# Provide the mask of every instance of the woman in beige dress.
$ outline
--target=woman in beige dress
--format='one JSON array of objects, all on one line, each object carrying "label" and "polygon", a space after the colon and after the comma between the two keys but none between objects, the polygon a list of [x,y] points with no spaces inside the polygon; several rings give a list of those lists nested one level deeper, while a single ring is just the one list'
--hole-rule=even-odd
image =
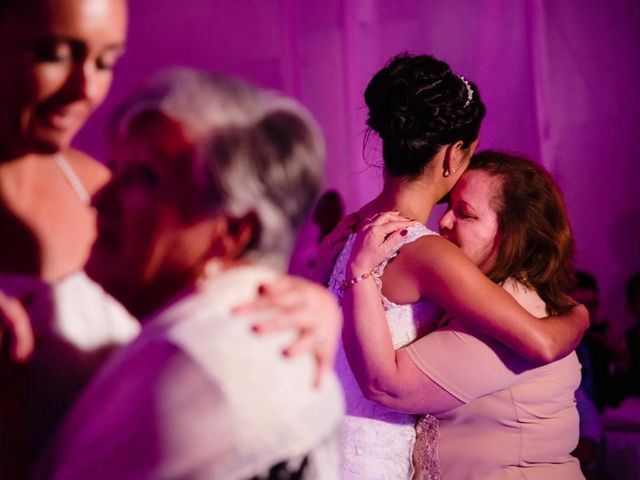
[{"label": "woman in beige dress", "polygon": [[[386,294],[387,284],[376,279],[374,274],[344,289],[343,306],[345,321],[343,339],[353,372],[366,398],[390,409],[417,414],[431,414],[437,418],[438,434],[432,431],[433,422],[426,417],[418,423],[414,460],[418,478],[565,479],[583,479],[577,460],[570,455],[577,443],[579,426],[574,393],[580,382],[580,365],[574,352],[543,365],[527,359],[490,338],[482,330],[456,315],[444,319],[436,330],[399,349],[394,351],[380,298]],[[497,152],[484,152],[472,158],[470,165],[450,194],[449,208],[439,222],[441,236],[456,245],[486,275],[505,290],[532,315],[539,317],[566,312],[574,305],[567,295],[571,282],[573,242],[561,194],[548,173],[531,161]],[[396,250],[400,242],[414,226],[396,213],[388,213],[375,218],[356,239],[347,268],[349,277],[360,278]],[[393,262],[403,263],[406,253],[402,246]]]},{"label": "woman in beige dress", "polygon": [[[484,108],[476,84],[453,73],[446,63],[427,55],[405,55],[396,56],[374,75],[365,92],[370,130],[380,137],[384,164],[384,183],[379,194],[357,211],[359,223],[355,230],[369,231],[368,223],[384,212],[394,210],[419,222],[407,229],[402,239],[402,253],[392,260],[393,252],[388,251],[381,265],[372,264],[367,270],[348,271],[347,264],[356,236],[351,232],[338,257],[329,286],[339,296],[377,278],[381,285],[386,321],[381,324],[366,323],[361,326],[368,341],[351,343],[353,323],[346,323],[343,333],[343,348],[339,349],[336,367],[345,391],[347,410],[343,431],[344,478],[369,480],[393,478],[403,480],[412,476],[411,451],[415,440],[414,417],[377,404],[365,398],[354,377],[362,368],[352,354],[356,343],[362,348],[384,345],[392,353],[435,328],[438,308],[446,309],[470,326],[482,331],[533,361],[548,362],[568,354],[574,348],[588,323],[584,307],[573,308],[563,315],[540,319],[530,313],[500,287],[491,282],[457,247],[425,227],[435,204],[451,191],[466,169],[477,145]],[[370,300],[372,309],[379,306],[381,299],[377,296]],[[428,430],[437,439],[435,418]],[[345,303],[345,311],[350,311],[349,303]],[[386,341],[391,330],[391,342]]]}]

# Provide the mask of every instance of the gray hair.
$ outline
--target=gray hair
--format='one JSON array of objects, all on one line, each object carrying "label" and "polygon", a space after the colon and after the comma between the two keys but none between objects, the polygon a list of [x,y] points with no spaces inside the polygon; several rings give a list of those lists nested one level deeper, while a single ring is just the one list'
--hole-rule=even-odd
[{"label": "gray hair", "polygon": [[180,125],[186,138],[194,145],[194,154],[190,156],[198,191],[193,193],[206,211],[240,218],[249,214],[255,214],[259,232],[250,244],[243,257],[283,267],[286,263],[292,247],[296,229],[301,223],[317,195],[321,183],[324,160],[324,145],[320,129],[310,113],[295,101],[275,92],[257,89],[238,79],[218,76],[186,68],[167,70],[156,76],[118,111],[111,126],[111,135],[117,137],[126,136],[132,123],[143,115],[155,112],[168,117]]}]

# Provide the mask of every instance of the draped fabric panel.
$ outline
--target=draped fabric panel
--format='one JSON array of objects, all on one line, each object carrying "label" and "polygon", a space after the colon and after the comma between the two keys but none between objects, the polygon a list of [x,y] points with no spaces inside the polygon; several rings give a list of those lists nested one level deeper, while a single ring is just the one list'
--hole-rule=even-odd
[{"label": "draped fabric panel", "polygon": [[369,79],[391,56],[401,52],[430,53],[447,61],[455,72],[476,81],[489,111],[481,134],[481,148],[495,148],[523,154],[541,162],[553,174],[565,193],[578,247],[578,266],[596,273],[601,283],[602,306],[621,327],[628,323],[623,300],[624,283],[632,271],[640,271],[640,168],[636,144],[639,135],[640,5],[636,0],[421,0],[242,0],[131,0],[129,48],[119,67],[110,97],[78,138],[78,145],[99,158],[105,158],[104,129],[110,111],[145,77],[166,65],[188,65],[243,77],[263,86],[280,89],[296,97],[314,113],[325,131],[328,153],[326,186],[339,189],[351,210],[375,195],[381,185],[379,146],[374,135],[364,144],[366,114],[362,94]]}]

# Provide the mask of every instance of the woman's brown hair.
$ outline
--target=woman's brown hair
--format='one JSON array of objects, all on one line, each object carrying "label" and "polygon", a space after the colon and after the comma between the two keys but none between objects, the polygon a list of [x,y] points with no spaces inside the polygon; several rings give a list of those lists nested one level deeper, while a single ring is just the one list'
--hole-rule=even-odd
[{"label": "woman's brown hair", "polygon": [[511,276],[536,290],[545,303],[550,314],[564,314],[574,305],[567,294],[573,284],[573,266],[574,244],[562,194],[550,175],[540,166],[526,158],[494,151],[484,151],[473,156],[468,170],[481,170],[500,179],[501,190],[496,192],[492,203],[498,216],[499,229],[503,237],[495,264],[487,275],[494,282],[501,283]]}]

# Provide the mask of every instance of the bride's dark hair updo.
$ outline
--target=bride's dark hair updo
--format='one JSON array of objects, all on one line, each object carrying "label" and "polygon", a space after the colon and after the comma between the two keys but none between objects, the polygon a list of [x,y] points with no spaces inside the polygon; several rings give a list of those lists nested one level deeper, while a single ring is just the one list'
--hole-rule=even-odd
[{"label": "bride's dark hair updo", "polygon": [[482,120],[486,111],[475,84],[454,74],[447,64],[428,55],[416,55],[402,54],[391,59],[387,65],[375,74],[365,91],[365,101],[369,110],[367,124],[382,140],[385,170],[390,176],[397,177],[417,178],[442,146],[461,141],[466,149],[478,136]]}]

